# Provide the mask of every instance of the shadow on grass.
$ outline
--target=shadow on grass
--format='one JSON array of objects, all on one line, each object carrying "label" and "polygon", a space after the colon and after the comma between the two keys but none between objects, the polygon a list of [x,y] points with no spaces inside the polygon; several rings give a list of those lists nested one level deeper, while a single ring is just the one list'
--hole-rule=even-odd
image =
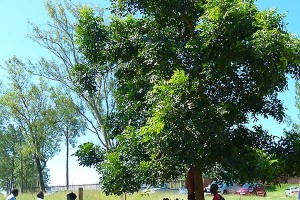
[{"label": "shadow on grass", "polygon": [[279,186],[270,185],[266,187],[266,189],[269,193],[270,192],[278,191],[278,187],[281,187]]}]

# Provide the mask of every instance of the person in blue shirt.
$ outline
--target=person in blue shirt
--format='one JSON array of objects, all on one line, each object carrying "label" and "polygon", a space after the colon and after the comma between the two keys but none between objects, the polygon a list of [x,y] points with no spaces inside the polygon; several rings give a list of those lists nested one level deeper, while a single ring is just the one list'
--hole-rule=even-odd
[{"label": "person in blue shirt", "polygon": [[19,191],[18,189],[13,189],[11,193],[7,198],[6,200],[16,200],[17,195],[18,197]]}]

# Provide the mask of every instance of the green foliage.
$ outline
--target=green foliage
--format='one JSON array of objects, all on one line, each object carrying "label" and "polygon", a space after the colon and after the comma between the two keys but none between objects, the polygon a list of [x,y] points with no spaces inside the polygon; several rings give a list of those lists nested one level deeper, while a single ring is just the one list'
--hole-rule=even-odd
[{"label": "green foliage", "polygon": [[79,164],[79,165],[84,166],[93,167],[91,166],[97,167],[97,165],[101,163],[104,160],[105,150],[94,144],[90,142],[86,142],[88,143],[81,144],[78,146],[78,150],[76,151],[74,155],[78,158]]},{"label": "green foliage", "polygon": [[[284,172],[286,177],[293,176],[298,176],[300,172],[299,168],[297,167],[299,162],[298,159],[300,155],[300,134],[299,130],[300,126],[298,121],[292,121],[292,126],[291,130],[285,130],[285,136],[279,138],[278,147],[276,150],[276,154],[278,155],[278,158],[281,162],[281,168]],[[299,109],[300,109],[300,87],[299,82],[296,82],[296,92],[297,94],[295,106]]]},{"label": "green foliage", "polygon": [[63,133],[65,143],[69,143],[74,149],[76,142],[77,144],[77,139],[80,135],[85,133],[86,126],[86,122],[81,114],[82,113],[84,112],[83,107],[79,105],[76,104],[70,94],[65,93],[58,89],[56,91],[52,93],[51,98],[52,98],[55,105],[56,106],[57,122],[56,126],[59,127],[61,133]]},{"label": "green foliage", "polygon": [[[41,58],[36,64],[31,63],[26,69],[32,73],[41,77],[44,77],[67,94],[74,99],[71,108],[77,110],[77,114],[81,116],[84,122],[83,126],[98,137],[100,143],[107,148],[114,146],[114,142],[110,137],[110,132],[107,127],[106,122],[111,116],[114,105],[113,93],[115,83],[113,79],[114,67],[110,62],[103,62],[108,57],[107,44],[108,32],[104,24],[102,16],[103,10],[96,7],[88,7],[79,3],[73,4],[67,1],[59,2],[46,1],[45,5],[49,18],[46,26],[42,27],[31,23],[31,31],[30,38],[50,52],[54,59]],[[94,18],[92,14],[97,12],[98,16]]]},{"label": "green foliage", "polygon": [[[104,25],[102,19],[96,16],[90,8],[82,10],[76,35],[78,44],[84,55],[92,64],[95,60],[102,65],[96,67],[100,72],[108,66],[114,66],[117,89],[113,96],[117,102],[117,110],[106,121],[117,147],[107,151],[105,159],[99,166],[106,194],[119,194],[137,189],[142,182],[152,184],[170,181],[184,174],[191,165],[198,165],[200,172],[211,173],[232,181],[276,181],[278,177],[286,172],[284,168],[280,171],[281,161],[276,152],[278,145],[273,137],[259,126],[252,127],[246,126],[249,122],[257,120],[257,116],[271,117],[280,122],[284,119],[284,107],[278,97],[278,92],[283,92],[287,87],[287,74],[299,80],[300,57],[298,53],[300,49],[300,40],[285,30],[284,15],[278,13],[274,10],[259,11],[252,0],[245,1],[237,0],[181,1],[139,0],[112,0],[115,15],[109,25]],[[92,92],[95,78],[90,78],[81,85]],[[78,75],[86,73],[93,77],[93,66],[83,66]],[[142,14],[135,18],[136,13]],[[117,178],[122,181],[116,183]],[[82,29],[81,26],[91,30]]]},{"label": "green foliage", "polygon": [[[21,169],[21,178],[24,182],[26,170],[25,167],[29,167],[29,170],[36,169],[35,174],[38,174],[39,179],[38,181],[42,190],[46,189],[44,181],[50,181],[46,177],[44,173],[47,173],[46,163],[50,159],[60,150],[59,145],[61,138],[59,126],[57,126],[59,116],[54,103],[51,98],[52,88],[44,81],[42,79],[33,81],[33,79],[30,74],[25,71],[25,63],[14,57],[6,62],[6,69],[8,73],[10,82],[3,93],[0,97],[0,104],[8,115],[7,120],[8,124],[13,124],[19,135],[17,138],[9,138],[12,139],[19,139],[16,143],[17,148],[13,149],[14,151],[10,156],[12,160],[16,159],[19,160]],[[29,179],[31,184],[33,182],[37,183],[35,179]],[[28,165],[28,162],[34,162],[36,165]],[[11,176],[16,176],[13,171]],[[22,190],[25,186],[21,185]],[[16,145],[12,145],[13,148]]]},{"label": "green foliage", "polygon": [[92,65],[97,63],[98,64],[103,65],[105,60],[105,55],[108,39],[108,33],[104,24],[104,21],[102,17],[94,17],[94,10],[86,6],[80,9],[78,25],[77,25],[75,30],[76,34],[75,33],[76,40],[74,41],[78,44],[80,52],[82,52],[90,63]]},{"label": "green foliage", "polygon": [[[139,180],[138,185],[137,182],[136,178],[137,172],[137,167],[130,163],[125,163],[123,159],[121,158],[124,157],[117,152],[118,151],[114,151],[107,154],[105,161],[100,164],[98,170],[99,172],[102,176],[101,181],[102,187],[106,195],[121,195],[124,193],[132,193],[138,191],[140,187],[140,184],[142,184],[140,177]],[[111,178],[106,178],[109,177]]]}]

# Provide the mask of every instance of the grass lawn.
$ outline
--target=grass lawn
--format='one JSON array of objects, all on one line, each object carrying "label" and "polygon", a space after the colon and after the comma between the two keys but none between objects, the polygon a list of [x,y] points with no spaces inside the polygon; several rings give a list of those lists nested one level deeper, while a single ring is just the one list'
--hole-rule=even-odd
[{"label": "grass lawn", "polygon": [[[267,193],[267,197],[248,196],[228,195],[224,195],[226,200],[252,200],[256,199],[269,200],[280,200],[284,199],[289,200],[297,200],[296,196],[289,197],[285,197],[284,190],[288,187],[293,185],[284,184],[280,186],[271,186],[267,187],[268,192]],[[171,200],[175,200],[177,198],[180,200],[185,200],[187,199],[186,195],[174,193],[156,193],[148,195],[143,195],[140,193],[135,193],[137,194],[127,195],[127,200],[161,200],[166,197]],[[99,191],[89,190],[85,190],[83,200],[120,200],[121,198],[117,196],[107,196]],[[60,192],[45,196],[45,200],[66,200],[66,195],[68,191]],[[26,193],[27,194],[21,193],[17,198],[17,200],[36,200],[36,194]],[[207,195],[205,198],[207,200],[212,200],[212,196]],[[0,200],[5,200],[5,196],[0,196]],[[75,191],[76,195],[79,192]]]}]

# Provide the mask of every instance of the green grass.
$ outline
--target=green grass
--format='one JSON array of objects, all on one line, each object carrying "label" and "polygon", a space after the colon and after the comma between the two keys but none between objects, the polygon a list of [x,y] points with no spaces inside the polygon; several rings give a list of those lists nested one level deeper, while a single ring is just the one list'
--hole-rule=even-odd
[{"label": "green grass", "polygon": [[[267,187],[268,192],[267,193],[267,197],[246,196],[230,195],[224,195],[226,200],[252,200],[256,199],[269,200],[280,200],[284,199],[289,200],[296,199],[296,196],[289,197],[285,197],[284,190],[288,187],[293,185],[282,184],[281,187],[277,186],[271,186]],[[127,200],[161,200],[166,197],[172,200],[174,200],[177,198],[181,200],[185,200],[187,199],[186,195],[174,193],[155,193],[148,195],[142,195],[140,192],[135,194],[127,195]],[[86,200],[121,200],[120,196],[107,196],[99,191],[89,190],[84,190],[84,194],[83,199]],[[66,200],[66,194],[70,191],[66,191],[62,192],[58,192],[50,195],[45,195],[45,200]],[[21,193],[17,198],[17,200],[36,200],[36,194],[26,193],[27,194]],[[208,195],[204,197],[207,200],[212,200],[212,196]],[[0,196],[0,200],[5,200],[5,196]],[[77,191],[74,192],[78,193]]]}]

